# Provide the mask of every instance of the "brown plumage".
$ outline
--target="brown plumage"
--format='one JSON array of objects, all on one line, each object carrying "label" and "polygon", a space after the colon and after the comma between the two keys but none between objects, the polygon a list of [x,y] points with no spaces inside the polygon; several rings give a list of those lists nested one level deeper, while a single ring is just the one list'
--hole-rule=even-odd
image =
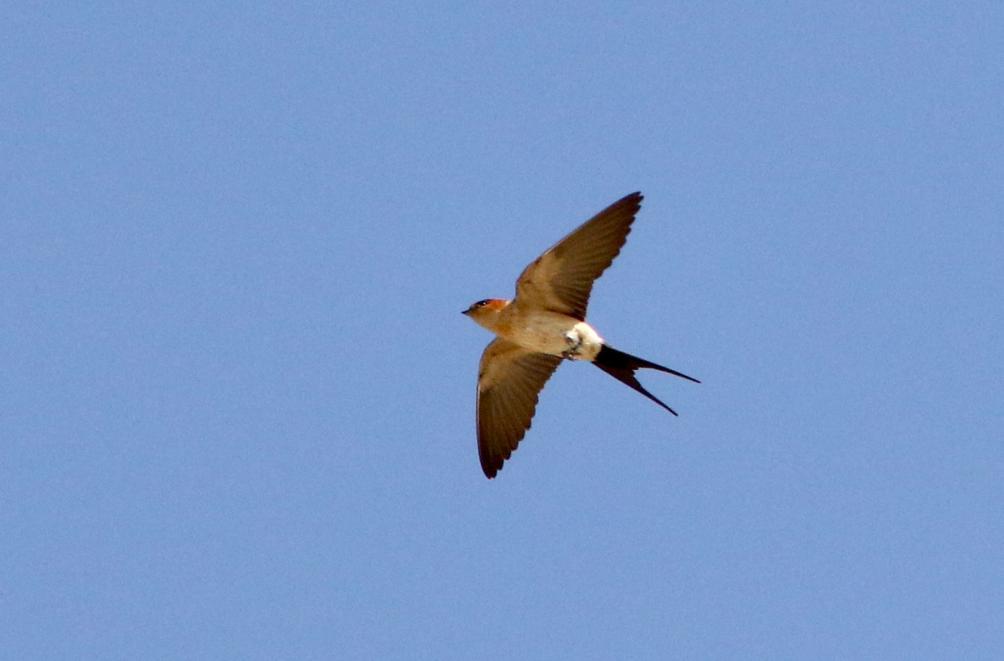
[{"label": "brown plumage", "polygon": [[524,269],[517,281],[515,300],[485,299],[472,305],[463,313],[498,336],[484,351],[480,364],[477,394],[477,423],[479,456],[484,473],[489,478],[494,477],[530,428],[540,391],[563,359],[587,360],[676,415],[675,411],[644,389],[634,376],[636,369],[651,368],[697,382],[692,377],[609,347],[585,320],[593,283],[610,265],[625,243],[642,198],[637,191],[614,203],[559,241]]}]

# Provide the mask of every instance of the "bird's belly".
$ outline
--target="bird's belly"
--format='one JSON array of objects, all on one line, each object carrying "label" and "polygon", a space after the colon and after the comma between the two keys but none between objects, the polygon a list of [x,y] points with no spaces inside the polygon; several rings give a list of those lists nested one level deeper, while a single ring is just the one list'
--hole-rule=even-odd
[{"label": "bird's belly", "polygon": [[569,357],[580,360],[593,360],[602,346],[603,340],[589,324],[561,314],[549,312],[530,315],[512,324],[504,336],[509,340],[531,350],[552,355],[565,355],[571,348],[576,349]]}]

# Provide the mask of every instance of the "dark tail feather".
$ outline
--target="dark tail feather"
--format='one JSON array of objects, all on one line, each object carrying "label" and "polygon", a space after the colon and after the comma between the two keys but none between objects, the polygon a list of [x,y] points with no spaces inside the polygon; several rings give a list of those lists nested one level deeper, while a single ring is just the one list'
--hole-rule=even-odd
[{"label": "dark tail feather", "polygon": [[604,345],[599,352],[593,362],[599,368],[656,403],[674,415],[678,415],[673,409],[654,396],[643,387],[634,375],[637,369],[644,368],[653,369],[671,374],[700,384],[697,379],[665,367],[620,351],[608,346]]}]

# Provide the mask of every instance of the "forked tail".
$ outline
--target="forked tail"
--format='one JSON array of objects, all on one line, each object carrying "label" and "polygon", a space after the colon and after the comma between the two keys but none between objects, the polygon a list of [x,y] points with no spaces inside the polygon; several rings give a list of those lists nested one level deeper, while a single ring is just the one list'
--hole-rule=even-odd
[{"label": "forked tail", "polygon": [[661,406],[674,415],[678,415],[674,410],[646,390],[635,377],[636,369],[647,368],[665,372],[697,383],[701,381],[682,373],[623,352],[604,344],[597,355],[593,362],[599,368]]}]

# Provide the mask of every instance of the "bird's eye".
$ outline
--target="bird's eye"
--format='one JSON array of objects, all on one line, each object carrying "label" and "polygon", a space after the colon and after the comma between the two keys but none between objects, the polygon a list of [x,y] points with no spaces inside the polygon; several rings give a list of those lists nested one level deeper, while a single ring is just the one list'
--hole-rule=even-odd
[{"label": "bird's eye", "polygon": [[479,301],[475,304],[477,307],[481,307],[485,306],[488,302],[488,300],[483,300]]}]

